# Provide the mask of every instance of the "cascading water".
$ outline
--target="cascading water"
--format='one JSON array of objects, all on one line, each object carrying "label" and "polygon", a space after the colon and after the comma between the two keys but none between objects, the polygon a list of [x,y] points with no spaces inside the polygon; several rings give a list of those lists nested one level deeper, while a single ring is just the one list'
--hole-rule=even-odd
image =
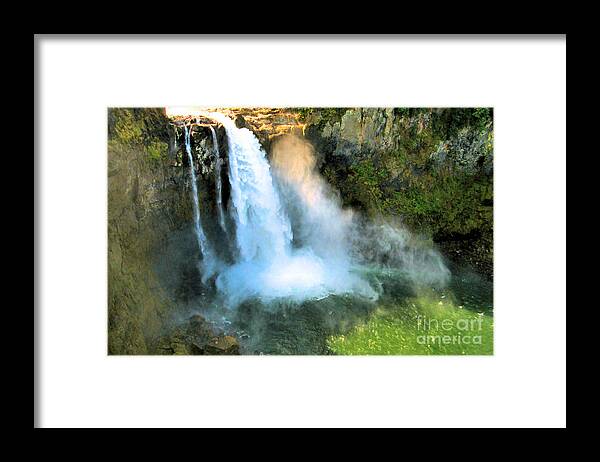
[{"label": "cascading water", "polygon": [[196,176],[191,148],[191,127],[184,126],[184,131],[185,147],[189,163],[190,178],[192,185],[192,195],[194,206],[194,227],[197,243],[203,258],[203,280],[208,279],[216,270],[216,261],[214,257],[214,253],[209,243],[203,230],[201,222],[199,202]]},{"label": "cascading water", "polygon": [[232,120],[219,113],[210,113],[211,117],[222,123],[225,127],[228,139],[229,176],[231,188],[232,207],[231,212],[236,225],[236,243],[242,261],[269,260],[285,255],[290,245],[292,236],[290,224],[282,207],[273,183],[269,164],[258,140],[250,130],[244,128],[238,129]]},{"label": "cascading water", "polygon": [[219,224],[224,233],[226,231],[226,226],[223,206],[222,201],[222,185],[221,174],[222,160],[220,156],[218,142],[215,129],[214,130],[213,125],[209,126],[211,132],[213,144],[213,148],[215,156],[215,175],[216,195],[217,209]]}]

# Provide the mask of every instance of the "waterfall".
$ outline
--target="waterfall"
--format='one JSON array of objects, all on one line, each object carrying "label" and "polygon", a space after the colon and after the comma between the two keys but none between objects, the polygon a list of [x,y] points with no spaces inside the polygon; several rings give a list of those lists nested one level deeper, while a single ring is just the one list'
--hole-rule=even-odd
[{"label": "waterfall", "polygon": [[215,130],[211,124],[210,129],[212,137],[214,153],[215,153],[215,175],[216,195],[217,209],[219,224],[222,230],[226,233],[226,227],[223,207],[222,200],[222,185],[221,174],[222,160],[220,156],[218,142]]},{"label": "waterfall", "polygon": [[236,244],[242,261],[271,261],[278,257],[284,256],[289,249],[292,237],[290,223],[283,209],[274,185],[266,155],[255,135],[246,128],[238,129],[232,120],[220,113],[210,113],[211,117],[224,125],[227,134],[229,147],[228,151],[229,175],[232,202],[231,213],[236,226]]},{"label": "waterfall", "polygon": [[[264,150],[253,132],[246,128],[238,128],[230,118],[220,113],[207,113],[203,115],[221,123],[225,128],[228,141],[228,171],[231,190],[231,205],[229,209],[235,228],[235,245],[237,252],[234,263],[222,269],[216,279],[217,290],[224,295],[229,306],[234,306],[247,299],[255,297],[267,302],[279,298],[286,298],[299,301],[311,298],[321,298],[333,293],[352,293],[372,298],[377,296],[370,286],[358,276],[351,273],[346,261],[330,259],[324,255],[319,255],[309,246],[294,248],[291,222],[276,183]],[[336,241],[345,237],[335,236]]]},{"label": "waterfall", "polygon": [[193,158],[191,150],[191,127],[184,126],[185,148],[188,156],[190,173],[190,178],[192,185],[192,195],[194,206],[194,229],[198,246],[203,258],[203,281],[206,281],[216,270],[217,263],[210,245],[203,230],[201,222],[197,184]]}]

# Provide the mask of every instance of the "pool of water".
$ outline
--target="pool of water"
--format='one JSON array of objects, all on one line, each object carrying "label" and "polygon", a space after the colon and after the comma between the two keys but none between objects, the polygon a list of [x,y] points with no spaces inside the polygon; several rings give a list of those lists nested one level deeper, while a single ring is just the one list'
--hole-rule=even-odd
[{"label": "pool of water", "polygon": [[210,314],[213,320],[217,319],[223,329],[239,339],[242,354],[291,355],[403,355],[449,354],[454,355],[487,355],[493,353],[493,284],[470,269],[453,267],[450,283],[444,288],[436,289],[416,286],[400,272],[363,269],[364,273],[380,291],[380,297],[374,301],[351,295],[333,295],[300,303],[288,301],[264,303],[259,300],[247,301],[232,311],[214,304]]}]

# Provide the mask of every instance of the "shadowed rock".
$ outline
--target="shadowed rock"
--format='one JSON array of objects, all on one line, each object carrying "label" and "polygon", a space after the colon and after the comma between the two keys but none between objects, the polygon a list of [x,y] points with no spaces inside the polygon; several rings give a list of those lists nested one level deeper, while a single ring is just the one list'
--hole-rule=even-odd
[{"label": "shadowed rock", "polygon": [[204,354],[217,355],[240,355],[238,340],[231,336],[225,335],[213,338],[204,348]]}]

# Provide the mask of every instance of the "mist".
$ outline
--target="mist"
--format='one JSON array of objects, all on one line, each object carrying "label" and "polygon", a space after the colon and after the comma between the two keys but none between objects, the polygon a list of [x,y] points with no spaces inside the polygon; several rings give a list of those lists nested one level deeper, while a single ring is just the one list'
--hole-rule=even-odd
[{"label": "mist", "polygon": [[[434,248],[432,243],[410,232],[399,220],[381,217],[370,220],[350,208],[343,208],[339,193],[328,184],[317,169],[314,147],[305,139],[295,135],[286,135],[279,138],[273,145],[270,159],[274,177],[290,217],[295,245],[301,248],[308,248],[342,279],[344,274],[357,277],[366,270],[376,268],[400,271],[415,285],[425,284],[442,288],[449,282],[450,274],[440,253]],[[377,288],[371,287],[375,293]]]}]

